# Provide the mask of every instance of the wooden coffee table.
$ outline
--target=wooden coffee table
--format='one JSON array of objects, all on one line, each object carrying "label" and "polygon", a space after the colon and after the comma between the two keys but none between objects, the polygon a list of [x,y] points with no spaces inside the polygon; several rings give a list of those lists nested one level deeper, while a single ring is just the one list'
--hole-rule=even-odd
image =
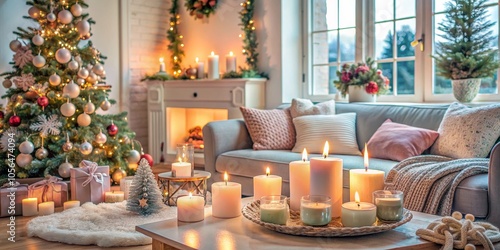
[{"label": "wooden coffee table", "polygon": [[[152,249],[236,249],[240,250],[249,249],[319,249],[323,248],[348,249],[440,249],[439,245],[419,239],[415,234],[417,228],[425,228],[430,222],[441,217],[417,212],[413,212],[413,220],[393,230],[371,235],[352,237],[339,237],[329,238],[296,236],[284,234],[269,230],[250,221],[242,216],[230,219],[220,219],[211,216],[211,207],[207,206],[205,210],[205,220],[195,223],[183,223],[173,219],[137,226],[135,230],[153,238]],[[252,197],[243,199],[241,203],[246,204],[253,201]]]}]

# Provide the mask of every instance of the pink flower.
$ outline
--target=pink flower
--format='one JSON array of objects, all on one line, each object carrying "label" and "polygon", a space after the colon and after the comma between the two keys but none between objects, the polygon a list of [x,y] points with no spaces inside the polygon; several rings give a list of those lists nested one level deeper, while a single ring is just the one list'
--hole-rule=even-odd
[{"label": "pink flower", "polygon": [[382,75],[382,70],[379,69],[376,71],[377,75]]},{"label": "pink flower", "polygon": [[359,66],[357,69],[356,67],[355,73],[357,74],[361,73],[365,73],[369,71],[370,69],[369,67],[365,65],[363,65]]},{"label": "pink flower", "polygon": [[385,77],[384,82],[384,83],[386,87],[389,86],[390,82],[389,78]]},{"label": "pink flower", "polygon": [[209,2],[209,5],[212,7],[214,7],[216,3],[216,2],[217,1],[213,0]]},{"label": "pink flower", "polygon": [[347,83],[351,80],[352,74],[349,72],[344,72],[346,71],[342,72],[341,81],[345,83]]},{"label": "pink flower", "polygon": [[365,90],[368,94],[377,94],[378,92],[378,86],[376,82],[372,81],[370,82],[366,85]]},{"label": "pink flower", "polygon": [[208,0],[201,0],[202,4],[205,5],[207,4]]}]

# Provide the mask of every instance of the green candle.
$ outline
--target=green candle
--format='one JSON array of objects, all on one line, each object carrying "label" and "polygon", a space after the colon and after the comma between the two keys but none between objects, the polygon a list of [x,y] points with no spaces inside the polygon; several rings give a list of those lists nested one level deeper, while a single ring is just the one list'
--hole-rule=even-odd
[{"label": "green candle", "polygon": [[323,226],[328,224],[331,220],[331,204],[319,203],[302,203],[300,213],[302,222],[307,225],[316,226]]}]

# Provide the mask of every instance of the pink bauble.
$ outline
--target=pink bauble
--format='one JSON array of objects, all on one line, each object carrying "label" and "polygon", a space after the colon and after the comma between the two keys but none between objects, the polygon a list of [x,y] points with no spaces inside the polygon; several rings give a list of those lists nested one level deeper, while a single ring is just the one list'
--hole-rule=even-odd
[{"label": "pink bauble", "polygon": [[37,104],[42,107],[44,108],[48,106],[49,102],[49,100],[46,96],[42,96],[37,99]]},{"label": "pink bauble", "polygon": [[9,125],[12,127],[16,127],[20,125],[21,123],[21,119],[19,116],[15,115],[14,115],[9,118]]}]

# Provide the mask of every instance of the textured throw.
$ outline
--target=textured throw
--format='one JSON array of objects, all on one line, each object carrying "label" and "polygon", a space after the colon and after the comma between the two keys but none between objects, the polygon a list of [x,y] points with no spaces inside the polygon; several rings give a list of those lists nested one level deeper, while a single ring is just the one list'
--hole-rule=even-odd
[{"label": "textured throw", "polygon": [[447,157],[432,155],[423,155],[406,159],[394,167],[388,174],[386,180],[386,189],[391,190],[400,190],[404,192],[404,207],[410,210],[439,215],[444,216],[450,215],[455,191],[460,182],[468,177],[488,172],[488,168],[489,158],[452,159]]}]

